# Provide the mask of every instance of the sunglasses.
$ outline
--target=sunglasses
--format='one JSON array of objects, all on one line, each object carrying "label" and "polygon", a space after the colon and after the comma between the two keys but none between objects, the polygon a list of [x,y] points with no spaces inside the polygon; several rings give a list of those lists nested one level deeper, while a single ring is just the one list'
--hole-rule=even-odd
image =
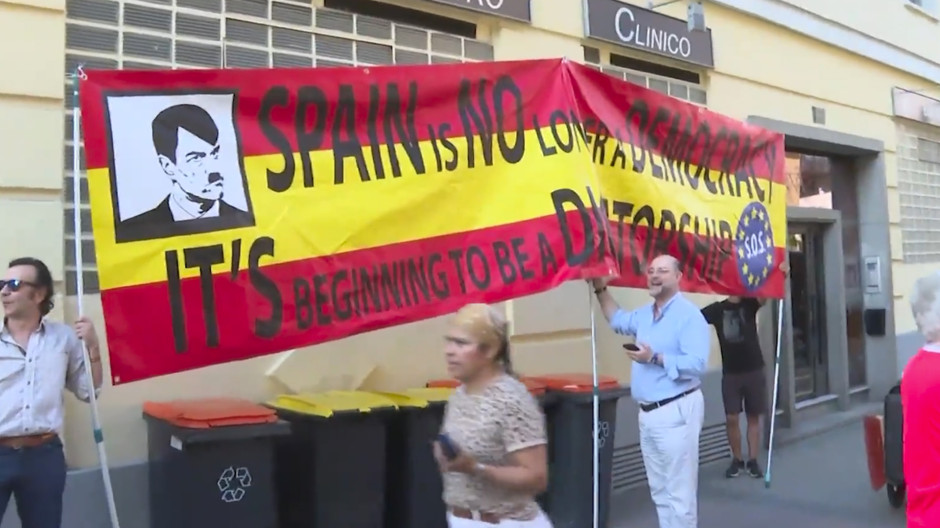
[{"label": "sunglasses", "polygon": [[16,292],[24,286],[37,286],[36,284],[31,282],[25,281],[18,279],[0,279],[0,291],[7,287],[12,292]]}]

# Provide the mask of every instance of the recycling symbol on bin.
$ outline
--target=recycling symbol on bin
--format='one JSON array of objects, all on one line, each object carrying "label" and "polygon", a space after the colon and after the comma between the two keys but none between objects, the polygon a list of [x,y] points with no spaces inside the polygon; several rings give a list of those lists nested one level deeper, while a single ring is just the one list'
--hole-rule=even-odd
[{"label": "recycling symbol on bin", "polygon": [[243,499],[246,493],[245,489],[251,486],[251,476],[249,470],[245,467],[234,468],[230,466],[223,471],[217,483],[219,489],[222,494],[221,499],[227,503],[237,502]]},{"label": "recycling symbol on bin", "polygon": [[605,447],[606,439],[609,437],[610,431],[609,423],[606,421],[598,421],[598,447],[601,448]]}]

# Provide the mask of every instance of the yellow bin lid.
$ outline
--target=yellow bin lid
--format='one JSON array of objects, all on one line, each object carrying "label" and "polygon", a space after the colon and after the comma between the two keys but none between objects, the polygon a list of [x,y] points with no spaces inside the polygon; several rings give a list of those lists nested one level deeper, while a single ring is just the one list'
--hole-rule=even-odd
[{"label": "yellow bin lid", "polygon": [[399,407],[417,407],[421,408],[426,407],[431,403],[446,402],[453,393],[455,389],[451,388],[427,388],[423,387],[409,389],[399,392],[377,392],[377,394],[390,399]]},{"label": "yellow bin lid", "polygon": [[398,406],[395,401],[380,394],[362,391],[328,391],[323,393],[288,395],[281,395],[267,403],[272,407],[297,413],[329,418],[336,412],[346,412],[353,411],[366,413],[378,408],[390,408],[397,409]]}]

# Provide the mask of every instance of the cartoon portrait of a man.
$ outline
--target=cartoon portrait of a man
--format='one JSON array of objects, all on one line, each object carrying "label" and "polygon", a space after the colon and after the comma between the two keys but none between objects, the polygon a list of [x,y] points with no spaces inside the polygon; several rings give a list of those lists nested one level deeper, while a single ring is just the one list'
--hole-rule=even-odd
[{"label": "cartoon portrait of a man", "polygon": [[[143,131],[139,131],[136,153],[127,152],[121,159],[119,149],[115,148],[115,161],[122,160],[126,166],[117,169],[118,205],[121,211],[117,227],[119,241],[149,239],[253,225],[253,218],[249,211],[233,123],[228,123],[227,135],[222,133],[215,117],[201,105],[189,101],[163,106],[149,122],[146,150],[139,144],[144,138]],[[146,166],[146,170],[134,171],[139,181],[131,183],[129,160],[132,155],[138,167]],[[154,205],[152,200],[161,196],[161,200]],[[161,97],[165,102],[173,97]],[[144,123],[137,121],[138,129]]]}]

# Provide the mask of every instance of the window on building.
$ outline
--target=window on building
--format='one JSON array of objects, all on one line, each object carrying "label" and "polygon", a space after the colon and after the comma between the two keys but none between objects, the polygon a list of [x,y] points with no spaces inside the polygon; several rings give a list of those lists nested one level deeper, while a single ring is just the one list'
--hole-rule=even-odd
[{"label": "window on building", "polygon": [[[310,2],[286,0],[135,0],[67,0],[66,45],[66,70],[71,73],[80,64],[89,69],[321,67],[359,65],[451,63],[494,59],[491,44],[466,36],[476,34],[475,25],[404,9],[393,9],[394,20],[353,11],[311,7]],[[75,295],[77,266],[74,260],[74,227],[72,203],[72,86],[70,80],[66,84],[66,127],[65,162],[66,294]],[[98,287],[86,180],[81,179],[83,270],[84,285],[86,293],[97,293]],[[342,0],[349,7],[368,9],[373,2]]]},{"label": "window on building", "polygon": [[442,16],[414,9],[399,6],[392,3],[369,0],[324,0],[323,5],[327,8],[345,11],[356,14],[381,18],[393,22],[469,38],[477,38],[477,25],[473,23]]},{"label": "window on building", "polygon": [[785,160],[785,170],[787,178],[787,206],[833,209],[833,185],[831,161],[828,157],[787,152]]},{"label": "window on building", "polygon": [[593,47],[583,46],[584,60],[588,65],[603,72],[623,80],[702,106],[707,106],[706,89],[702,86],[700,74],[693,72],[612,53],[605,52]]},{"label": "window on building", "polygon": [[916,11],[922,11],[931,17],[935,17],[940,14],[940,0],[903,0],[907,3],[907,7]]},{"label": "window on building", "polygon": [[902,245],[904,261],[914,263],[940,262],[940,133],[937,129],[912,123],[905,123],[898,126],[898,185],[901,213]]},{"label": "window on building", "polygon": [[910,4],[918,7],[931,14],[936,15],[940,9],[940,0],[905,0]]}]

